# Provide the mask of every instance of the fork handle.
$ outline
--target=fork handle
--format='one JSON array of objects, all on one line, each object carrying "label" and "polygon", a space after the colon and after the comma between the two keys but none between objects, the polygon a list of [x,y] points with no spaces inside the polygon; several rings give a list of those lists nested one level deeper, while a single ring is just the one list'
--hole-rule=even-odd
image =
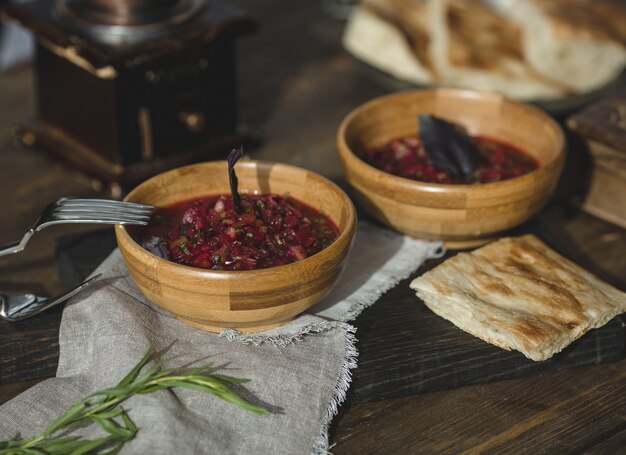
[{"label": "fork handle", "polygon": [[22,251],[34,233],[35,232],[31,229],[23,236],[21,240],[17,241],[10,242],[0,246],[0,257],[16,253]]}]

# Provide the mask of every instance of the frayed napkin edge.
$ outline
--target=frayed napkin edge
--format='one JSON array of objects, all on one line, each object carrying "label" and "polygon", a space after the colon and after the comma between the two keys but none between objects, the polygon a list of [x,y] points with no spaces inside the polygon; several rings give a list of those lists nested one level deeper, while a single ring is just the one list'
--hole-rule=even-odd
[{"label": "frayed napkin edge", "polygon": [[329,402],[325,416],[323,418],[319,436],[311,451],[311,455],[330,455],[329,448],[329,429],[333,418],[337,415],[339,407],[344,401],[352,381],[352,370],[357,367],[358,350],[356,348],[356,338],[354,334],[356,328],[348,324],[342,323],[345,330],[344,333],[346,345],[346,350],[339,374],[335,384],[332,396]]},{"label": "frayed napkin edge", "polygon": [[288,333],[272,335],[267,335],[262,332],[252,333],[243,333],[234,329],[228,329],[220,332],[219,337],[227,339],[229,341],[242,343],[247,345],[260,346],[267,344],[278,347],[283,347],[300,342],[308,335],[323,332],[335,328],[342,327],[347,329],[351,328],[353,332],[355,328],[344,322],[323,320],[319,322],[310,323],[302,326],[296,331]]},{"label": "frayed napkin edge", "polygon": [[[351,306],[345,314],[338,319],[339,321],[346,322],[355,320],[363,311],[374,304],[386,293],[393,289],[402,281],[408,278],[418,270],[427,260],[432,259],[441,258],[447,251],[442,242],[424,242],[426,244],[430,243],[427,248],[422,254],[419,260],[415,262],[414,258],[403,257],[398,260],[403,263],[404,267],[401,272],[392,273],[385,284],[353,304]],[[406,244],[412,242],[423,242],[423,241],[413,239],[405,235],[405,242],[404,249],[408,249]]]},{"label": "frayed napkin edge", "polygon": [[356,347],[355,327],[344,322],[336,321],[323,321],[302,326],[298,331],[290,334],[266,335],[256,333],[246,334],[231,329],[221,332],[220,336],[230,341],[243,343],[249,345],[260,346],[264,344],[281,347],[300,342],[308,335],[323,332],[337,328],[342,329],[345,339],[345,352],[337,379],[325,413],[323,417],[319,434],[311,450],[311,455],[330,455],[329,434],[329,428],[333,418],[337,415],[339,407],[344,401],[352,381],[352,370],[357,367],[358,351]]}]

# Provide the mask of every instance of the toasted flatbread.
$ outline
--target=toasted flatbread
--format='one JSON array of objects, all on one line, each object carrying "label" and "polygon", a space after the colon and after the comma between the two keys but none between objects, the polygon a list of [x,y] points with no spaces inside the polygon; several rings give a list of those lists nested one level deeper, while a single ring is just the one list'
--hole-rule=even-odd
[{"label": "toasted flatbread", "polygon": [[432,74],[423,61],[416,57],[416,52],[425,46],[425,40],[415,40],[412,36],[405,34],[389,12],[378,8],[374,5],[366,3],[363,5],[355,7],[346,27],[343,37],[343,45],[348,51],[361,60],[399,79],[414,83],[419,85],[428,84],[433,81]]},{"label": "toasted flatbread", "polygon": [[[626,8],[616,3],[605,0],[499,0],[503,2],[502,13],[517,23],[523,31],[523,47],[524,57],[537,72],[561,83],[576,92],[586,92],[603,86],[617,77],[626,63],[626,49],[623,44],[626,39]],[[492,0],[497,6],[498,0]]]},{"label": "toasted flatbread", "polygon": [[552,100],[597,89],[616,79],[626,65],[626,4],[613,0],[361,0],[347,26],[344,36],[344,45],[356,57],[400,79],[421,85],[436,84],[497,92],[518,100]]},{"label": "toasted flatbread", "polygon": [[506,350],[515,349],[534,361],[546,360],[562,350],[589,330],[603,325],[618,314],[626,311],[626,294],[618,290],[556,253],[534,236],[529,235],[518,238],[505,238],[470,253],[460,253],[413,281],[410,286],[433,312],[450,321],[464,331]]},{"label": "toasted flatbread", "polygon": [[560,98],[567,94],[567,88],[562,84],[555,82],[549,77],[545,77],[528,66],[524,58],[521,26],[478,1],[466,0],[430,0],[431,4],[429,9],[431,29],[429,46],[434,68],[444,84],[480,90],[496,91],[515,99],[533,99],[538,100]]}]

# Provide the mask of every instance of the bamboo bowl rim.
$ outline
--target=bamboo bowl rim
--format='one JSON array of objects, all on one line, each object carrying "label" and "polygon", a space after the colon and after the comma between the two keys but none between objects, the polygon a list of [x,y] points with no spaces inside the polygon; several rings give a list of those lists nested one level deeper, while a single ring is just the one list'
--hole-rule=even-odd
[{"label": "bamboo bowl rim", "polygon": [[[338,130],[336,140],[340,153],[350,160],[350,164],[358,166],[361,171],[377,174],[385,183],[408,190],[417,190],[434,193],[464,193],[480,190],[487,188],[500,189],[512,184],[519,185],[525,183],[532,184],[537,173],[544,172],[546,168],[564,159],[566,154],[565,137],[563,130],[554,119],[540,109],[525,103],[511,100],[498,93],[464,89],[443,88],[435,89],[412,89],[379,96],[367,101],[351,110],[342,121]],[[456,98],[463,102],[474,100],[481,100],[500,103],[504,106],[509,105],[521,109],[527,113],[542,118],[556,134],[557,145],[558,149],[552,158],[545,162],[541,162],[538,168],[520,176],[500,181],[476,184],[444,184],[414,180],[383,171],[362,160],[348,143],[346,137],[346,132],[356,117],[379,105],[392,105],[396,101],[412,96],[427,95],[437,96],[439,94]]]},{"label": "bamboo bowl rim", "polygon": [[[355,208],[347,194],[335,183],[319,174],[310,170],[287,164],[263,160],[244,160],[237,163],[237,167],[256,168],[258,165],[276,167],[287,172],[292,171],[305,171],[311,175],[317,180],[328,184],[345,206],[348,215],[342,227],[336,220],[332,220],[339,228],[341,234],[327,247],[313,255],[291,263],[263,269],[241,270],[234,271],[205,269],[181,264],[159,257],[150,252],[137,243],[129,233],[125,225],[116,225],[116,236],[119,244],[121,240],[131,253],[141,258],[142,262],[154,261],[175,273],[200,278],[216,280],[239,279],[247,278],[262,279],[275,274],[278,269],[296,274],[299,269],[305,268],[311,261],[324,261],[334,256],[345,247],[349,246],[356,229],[357,217]],[[156,179],[190,168],[208,166],[223,166],[226,160],[202,162],[176,168],[156,175],[148,179],[136,187],[125,197],[123,201],[134,202],[133,197],[147,186],[154,183]],[[208,192],[205,196],[211,196]],[[303,201],[310,205],[308,201]]]}]

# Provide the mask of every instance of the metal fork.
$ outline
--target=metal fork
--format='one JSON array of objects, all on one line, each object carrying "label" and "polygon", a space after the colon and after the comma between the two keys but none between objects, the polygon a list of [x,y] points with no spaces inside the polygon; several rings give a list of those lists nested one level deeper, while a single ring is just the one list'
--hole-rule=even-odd
[{"label": "metal fork", "polygon": [[148,205],[110,200],[98,199],[62,198],[46,206],[31,229],[19,240],[0,246],[0,257],[22,251],[34,234],[51,225],[69,223],[123,224],[146,225],[155,207]]},{"label": "metal fork", "polygon": [[102,276],[102,274],[97,274],[69,291],[63,294],[53,298],[40,297],[32,294],[28,294],[13,296],[9,296],[4,294],[0,294],[0,319],[12,322],[20,321],[29,318],[46,310],[67,300],[88,286]]}]

